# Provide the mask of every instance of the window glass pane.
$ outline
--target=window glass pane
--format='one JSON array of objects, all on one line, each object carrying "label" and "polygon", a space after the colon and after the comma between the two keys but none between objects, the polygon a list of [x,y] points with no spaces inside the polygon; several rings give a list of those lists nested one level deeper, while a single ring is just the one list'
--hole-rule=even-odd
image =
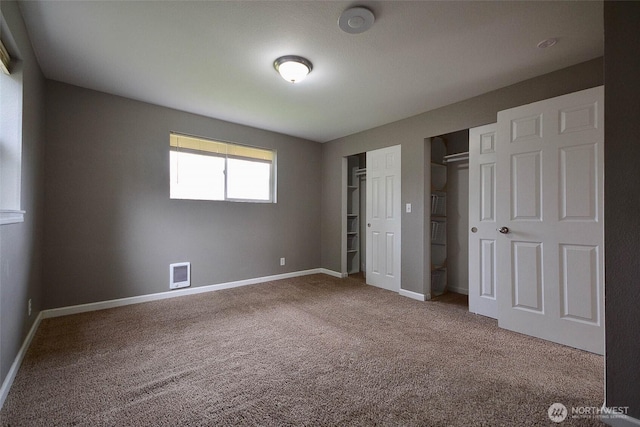
[{"label": "window glass pane", "polygon": [[229,199],[270,200],[271,164],[266,162],[259,162],[229,158],[227,164],[227,196]]},{"label": "window glass pane", "polygon": [[170,136],[170,198],[176,199],[222,200],[239,201],[275,202],[274,176],[276,157],[276,151],[267,149],[178,134],[171,131]]},{"label": "window glass pane", "polygon": [[175,199],[218,200],[224,200],[224,158],[207,155],[201,155],[190,153],[178,152],[170,150],[170,198]]},{"label": "window glass pane", "polygon": [[[0,71],[0,224],[9,224],[15,222],[22,222],[23,214],[18,212],[10,213],[5,211],[21,211],[21,189],[22,151],[23,107],[23,67],[13,67],[11,76]],[[3,36],[5,31],[4,26],[1,31]],[[0,23],[4,21],[0,15]]]}]

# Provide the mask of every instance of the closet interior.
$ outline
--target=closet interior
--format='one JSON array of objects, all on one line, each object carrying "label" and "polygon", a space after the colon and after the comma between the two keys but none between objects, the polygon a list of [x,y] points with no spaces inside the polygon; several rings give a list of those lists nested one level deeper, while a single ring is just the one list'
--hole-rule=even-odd
[{"label": "closet interior", "polygon": [[430,139],[431,208],[428,214],[428,222],[431,228],[431,260],[431,296],[436,297],[448,292],[468,295],[468,243],[469,181],[468,147],[469,135],[468,129],[434,137]]},{"label": "closet interior", "polygon": [[364,275],[366,271],[366,201],[366,153],[361,153],[347,157],[347,222],[346,233],[347,249],[346,253],[347,271],[349,275]]}]

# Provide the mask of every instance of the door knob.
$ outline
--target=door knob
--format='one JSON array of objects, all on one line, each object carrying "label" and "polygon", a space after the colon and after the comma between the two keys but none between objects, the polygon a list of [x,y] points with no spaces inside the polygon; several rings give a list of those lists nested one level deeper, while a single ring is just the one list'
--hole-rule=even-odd
[{"label": "door knob", "polygon": [[499,228],[498,227],[498,231],[503,234],[508,234],[510,230],[509,229],[508,227],[504,226]]},{"label": "door knob", "polygon": [[371,223],[369,223],[368,222],[367,227],[371,227]]}]

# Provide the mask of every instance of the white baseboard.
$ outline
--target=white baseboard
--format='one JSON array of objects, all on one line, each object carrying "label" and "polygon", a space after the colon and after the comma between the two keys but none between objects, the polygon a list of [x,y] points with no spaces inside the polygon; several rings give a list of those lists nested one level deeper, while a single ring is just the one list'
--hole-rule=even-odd
[{"label": "white baseboard", "polygon": [[450,285],[447,285],[447,290],[456,293],[466,295],[468,295],[468,288],[462,288],[454,287]]},{"label": "white baseboard", "polygon": [[341,273],[323,268],[319,268],[318,271],[319,269],[318,273],[324,274],[338,278],[344,278],[348,277],[348,274],[346,273]]},{"label": "white baseboard", "polygon": [[418,293],[411,291],[403,289],[399,289],[399,295],[403,296],[420,301],[426,301],[427,297],[423,294]]},{"label": "white baseboard", "polygon": [[341,274],[334,271],[322,268],[313,269],[281,274],[237,281],[218,284],[201,286],[190,288],[185,288],[158,293],[91,303],[78,305],[45,310],[41,313],[43,319],[111,308],[146,302],[202,293],[244,286],[278,280],[315,274],[326,274],[331,276],[341,278]]},{"label": "white baseboard", "polygon": [[13,362],[4,380],[0,389],[0,410],[2,408],[15,378],[32,340],[36,332],[43,317],[41,311],[36,318]]},{"label": "white baseboard", "polygon": [[[640,420],[629,416],[625,414],[616,414],[616,412],[603,405],[601,412],[606,414],[600,416],[599,420],[612,427],[640,427]],[[607,414],[613,414],[611,415],[606,415]]]}]

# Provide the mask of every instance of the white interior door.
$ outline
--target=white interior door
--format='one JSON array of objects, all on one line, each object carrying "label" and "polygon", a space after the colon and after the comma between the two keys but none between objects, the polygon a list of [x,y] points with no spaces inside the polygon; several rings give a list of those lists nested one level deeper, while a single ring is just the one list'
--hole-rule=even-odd
[{"label": "white interior door", "polygon": [[497,264],[496,241],[497,237],[496,218],[496,123],[469,130],[469,280],[469,310],[474,313],[494,318],[498,317],[496,279]]},{"label": "white interior door", "polygon": [[497,258],[500,262],[497,274],[498,320],[501,327],[597,353],[604,353],[604,235],[603,218],[604,88],[599,87],[503,111],[498,114],[497,145],[497,228],[501,229],[497,242]]},{"label": "white interior door", "polygon": [[366,153],[367,178],[366,183],[366,214],[367,222],[366,245],[366,279],[368,284],[398,292],[400,288],[401,250],[401,145],[371,151]]}]

